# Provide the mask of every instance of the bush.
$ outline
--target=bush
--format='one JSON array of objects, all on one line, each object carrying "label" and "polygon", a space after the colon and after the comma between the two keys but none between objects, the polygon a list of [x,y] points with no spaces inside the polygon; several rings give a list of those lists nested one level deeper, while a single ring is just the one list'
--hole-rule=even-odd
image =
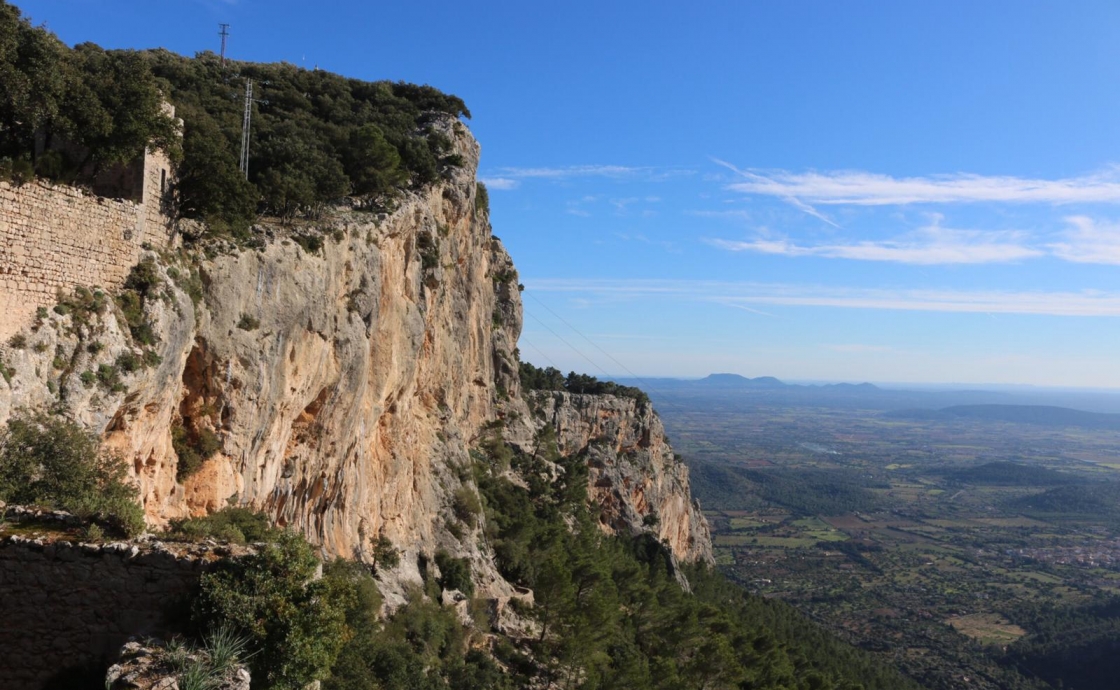
[{"label": "bush", "polygon": [[482,506],[477,493],[470,486],[462,486],[454,492],[452,504],[453,512],[460,521],[468,527],[472,528],[476,525],[478,516],[482,510]]},{"label": "bush", "polygon": [[455,558],[441,550],[436,553],[435,561],[440,571],[439,586],[445,590],[457,590],[470,597],[474,591],[474,584],[471,578],[471,568],[468,560],[464,558]]},{"label": "bush", "polygon": [[475,210],[479,213],[489,213],[489,197],[487,188],[485,184],[477,181],[476,188]]},{"label": "bush", "polygon": [[172,425],[172,444],[178,458],[177,473],[177,480],[181,482],[201,468],[203,464],[222,448],[221,439],[210,428],[203,428],[194,432],[181,424]]},{"label": "bush", "polygon": [[145,312],[146,302],[158,296],[158,289],[162,282],[154,261],[147,257],[132,268],[116,301],[135,341],[143,345],[154,345],[158,340],[151,323],[147,319]]},{"label": "bush", "polygon": [[314,579],[319,563],[308,543],[292,532],[282,532],[275,543],[264,546],[256,554],[220,562],[214,570],[202,576],[199,596],[194,605],[194,619],[205,629],[214,630],[224,627],[247,639],[254,686],[279,690],[297,690],[326,675],[349,635],[345,622],[345,613],[355,595],[352,587],[336,578]]},{"label": "bush", "polygon": [[279,537],[281,531],[273,526],[268,516],[245,507],[229,507],[203,517],[172,521],[171,530],[176,535],[199,540],[209,538],[235,543],[274,541]]},{"label": "bush", "polygon": [[39,505],[71,511],[81,517],[94,519],[130,537],[144,530],[143,512],[137,502],[137,491],[127,480],[127,465],[121,458],[101,451],[97,437],[70,420],[41,413],[18,412],[0,433],[0,498],[13,503]]},{"label": "bush", "polygon": [[260,323],[259,319],[255,318],[248,314],[242,314],[237,325],[238,328],[247,331],[253,331],[259,328]]}]

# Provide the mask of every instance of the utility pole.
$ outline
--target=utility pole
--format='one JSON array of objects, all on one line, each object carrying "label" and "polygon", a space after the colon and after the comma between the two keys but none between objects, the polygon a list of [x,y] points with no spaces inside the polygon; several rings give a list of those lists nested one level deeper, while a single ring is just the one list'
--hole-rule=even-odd
[{"label": "utility pole", "polygon": [[219,24],[220,28],[219,34],[221,38],[221,63],[224,68],[225,65],[225,58],[227,38],[229,34],[228,30],[230,26],[227,22]]},{"label": "utility pole", "polygon": [[253,83],[251,79],[246,79],[246,86],[243,123],[242,143],[241,146],[240,169],[248,180],[248,169],[250,137],[251,115],[253,100]]}]

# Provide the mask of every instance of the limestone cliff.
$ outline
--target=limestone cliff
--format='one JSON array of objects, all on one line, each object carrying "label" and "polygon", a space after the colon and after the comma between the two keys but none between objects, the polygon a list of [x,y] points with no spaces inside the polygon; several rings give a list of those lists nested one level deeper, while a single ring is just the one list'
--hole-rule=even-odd
[{"label": "limestone cliff", "polygon": [[691,499],[688,468],[674,453],[665,436],[663,425],[650,404],[630,398],[607,395],[588,395],[546,391],[525,392],[526,400],[539,424],[551,425],[556,431],[557,442],[561,455],[584,454],[589,467],[589,497],[598,508],[600,526],[609,532],[636,535],[645,531],[654,534],[681,560],[714,562],[708,525],[695,501]]},{"label": "limestone cliff", "polygon": [[[476,206],[477,143],[458,122],[444,125],[464,165],[424,192],[403,196],[390,214],[340,210],[311,228],[271,225],[255,228],[256,248],[248,249],[213,240],[200,251],[151,254],[159,278],[159,297],[147,300],[144,313],[157,339],[158,365],[121,372],[121,386],[104,385],[125,355],[140,352],[117,308],[87,317],[49,312],[1,353],[8,383],[0,383],[0,422],[17,407],[59,406],[104,436],[106,443],[130,460],[150,524],[212,511],[233,502],[266,510],[278,523],[298,529],[330,554],[364,556],[371,540],[383,534],[404,551],[399,579],[417,579],[415,554],[441,548],[472,558],[481,587],[497,595],[508,589],[471,533],[458,538],[444,527],[452,519],[451,496],[470,477],[468,449],[486,423],[498,417],[532,418],[520,391],[514,350],[521,326],[521,305],[516,272],[500,241],[492,235],[486,210]],[[689,497],[686,468],[674,459],[654,412],[617,397],[533,394],[528,401],[559,429],[562,451],[585,452],[592,467],[591,495],[602,504],[603,527],[624,531],[652,529],[684,560],[711,559],[707,528]],[[173,441],[210,438],[219,450],[195,472],[185,477]],[[202,289],[190,287],[195,274]]]}]

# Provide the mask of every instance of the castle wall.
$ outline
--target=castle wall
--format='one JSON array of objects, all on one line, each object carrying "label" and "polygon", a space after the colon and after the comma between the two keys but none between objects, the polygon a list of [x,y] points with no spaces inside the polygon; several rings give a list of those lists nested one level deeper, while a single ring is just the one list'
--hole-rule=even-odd
[{"label": "castle wall", "polygon": [[120,286],[138,260],[142,244],[147,243],[156,248],[167,248],[171,239],[170,222],[164,212],[171,185],[171,166],[165,155],[158,151],[145,154],[143,166],[143,194],[141,203],[93,196],[75,188],[38,181],[18,187],[0,181],[0,343],[30,323],[39,307],[49,308],[57,302],[57,292],[80,286],[114,289]]},{"label": "castle wall", "polygon": [[100,545],[74,544],[64,541],[49,543],[17,537],[0,538],[0,655],[0,686],[8,690],[34,690],[57,687],[78,687],[76,679],[86,674],[102,675],[129,637],[167,633],[168,623],[182,615],[183,603],[195,591],[200,577],[213,561],[205,554],[190,556],[125,543]]}]

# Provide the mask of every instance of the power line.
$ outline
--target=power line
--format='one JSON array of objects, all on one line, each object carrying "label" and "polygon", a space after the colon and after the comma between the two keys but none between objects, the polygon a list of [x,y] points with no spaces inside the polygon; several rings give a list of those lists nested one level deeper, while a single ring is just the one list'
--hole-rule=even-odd
[{"label": "power line", "polygon": [[[683,415],[690,414],[686,409],[671,400],[665,392],[656,388],[634,373],[610,354],[585,335],[570,323],[564,319],[540,300],[530,293],[524,293],[582,338],[602,353],[640,384],[641,388],[648,392],[656,393],[663,403],[674,408]],[[591,360],[580,352],[566,341],[563,341],[570,347],[590,362]],[[605,375],[609,376],[602,367],[595,365]],[[541,322],[530,314],[529,315],[540,323]],[[555,336],[555,332],[549,329]]]}]

